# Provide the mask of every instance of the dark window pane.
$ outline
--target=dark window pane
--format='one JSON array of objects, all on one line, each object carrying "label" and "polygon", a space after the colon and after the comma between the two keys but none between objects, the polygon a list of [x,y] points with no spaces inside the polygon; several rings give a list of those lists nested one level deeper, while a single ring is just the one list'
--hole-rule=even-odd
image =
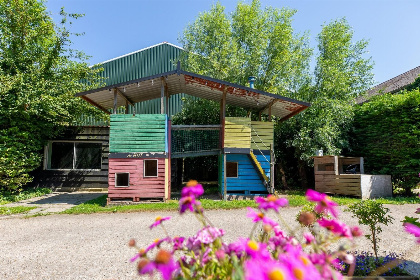
[{"label": "dark window pane", "polygon": [[76,164],[75,168],[78,169],[101,169],[102,144],[100,143],[76,143]]},{"label": "dark window pane", "polygon": [[147,177],[157,177],[157,160],[144,160],[144,176]]},{"label": "dark window pane", "polygon": [[226,177],[238,177],[238,163],[236,162],[226,162]]},{"label": "dark window pane", "polygon": [[116,173],[116,183],[115,187],[128,187],[129,185],[129,173]]},{"label": "dark window pane", "polygon": [[74,143],[64,142],[53,142],[52,144],[51,165],[51,169],[72,169],[73,167],[73,161]]}]

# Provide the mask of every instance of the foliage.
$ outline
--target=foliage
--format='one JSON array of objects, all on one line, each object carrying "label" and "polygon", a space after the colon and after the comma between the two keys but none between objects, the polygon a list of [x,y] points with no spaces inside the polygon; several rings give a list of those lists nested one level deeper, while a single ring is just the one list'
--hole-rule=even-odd
[{"label": "foliage", "polygon": [[19,214],[26,213],[33,209],[38,208],[35,206],[17,206],[15,207],[0,207],[0,215],[6,215]]},{"label": "foliage", "polygon": [[392,176],[393,184],[394,188],[401,187],[406,190],[406,194],[410,194],[410,189],[414,188],[420,181],[418,174],[420,169],[420,151],[419,147],[420,139],[420,93],[418,89],[410,92],[405,92],[398,94],[385,94],[374,98],[358,107],[355,112],[356,116],[354,120],[354,130],[352,133],[352,154],[363,155],[364,159],[366,172],[374,174],[388,174]]},{"label": "foliage", "polygon": [[23,200],[29,199],[35,197],[44,196],[42,195],[48,194],[52,192],[52,190],[48,188],[29,188],[19,192],[13,191],[4,191],[0,193],[0,205],[9,203],[13,202],[17,202]]},{"label": "foliage", "polygon": [[0,85],[0,136],[0,189],[17,189],[32,180],[28,173],[40,165],[41,161],[41,156],[40,152],[46,140],[57,136],[65,127],[75,123],[81,114],[90,112],[97,116],[101,114],[82,100],[74,97],[74,93],[99,85],[96,73],[101,70],[88,68],[84,54],[70,48],[71,44],[70,36],[79,34],[70,34],[71,19],[76,19],[82,15],[76,14],[66,14],[62,9],[61,14],[61,25],[55,25],[43,1],[32,0],[0,1]]},{"label": "foliage", "polygon": [[352,216],[358,218],[360,224],[369,226],[370,234],[365,235],[372,243],[374,253],[377,260],[378,260],[378,244],[380,240],[379,235],[382,231],[380,224],[387,225],[392,222],[393,218],[388,214],[390,210],[382,205],[382,204],[374,200],[363,200],[349,206],[348,211],[352,212]]},{"label": "foliage", "polygon": [[[314,280],[342,279],[342,275],[337,271],[339,259],[351,264],[351,256],[346,253],[343,245],[334,250],[330,245],[336,242],[343,242],[349,246],[353,243],[355,237],[360,236],[358,227],[351,228],[338,220],[328,220],[323,217],[316,221],[319,225],[317,231],[304,232],[305,239],[299,243],[298,238],[294,235],[299,229],[291,229],[289,225],[284,223],[281,225],[267,215],[270,211],[276,212],[281,222],[281,207],[287,206],[287,199],[271,196],[265,198],[257,197],[255,200],[258,206],[258,211],[248,207],[247,217],[252,219],[253,224],[249,238],[241,237],[236,241],[231,243],[225,243],[223,237],[226,231],[214,227],[206,215],[202,204],[197,198],[204,193],[202,186],[195,181],[190,181],[182,191],[182,196],[179,202],[180,214],[192,211],[203,227],[193,237],[170,237],[164,223],[172,218],[158,216],[149,228],[161,227],[166,237],[156,240],[145,248],[138,247],[137,242],[133,239],[129,241],[129,246],[134,247],[137,252],[130,262],[137,262],[137,270],[140,275],[148,275],[153,276],[155,272],[160,273],[163,279],[289,279],[309,279]],[[327,196],[314,192],[311,196],[307,195],[308,200],[317,202],[316,211],[324,212],[325,210],[335,213],[334,205],[330,204],[326,210],[324,203],[330,201]]]},{"label": "foliage", "polygon": [[[367,276],[379,269],[385,271],[378,275],[383,276],[405,276],[409,275],[406,271],[407,263],[404,261],[400,262],[396,265],[393,264],[399,260],[403,258],[395,253],[388,254],[384,257],[379,257],[379,261],[372,255],[374,254],[363,251],[359,253],[354,251],[356,266],[354,272],[354,276]],[[344,273],[348,271],[350,266],[348,264],[342,263],[345,266]]]},{"label": "foliage", "polygon": [[[312,103],[311,107],[291,119],[276,126],[275,143],[276,158],[279,159],[278,168],[283,186],[296,185],[299,181],[303,187],[307,187],[307,169],[315,150],[322,149],[328,154],[339,154],[343,148],[348,148],[347,135],[353,115],[352,100],[371,85],[373,77],[371,58],[365,59],[367,44],[365,40],[353,42],[353,31],[345,19],[337,20],[325,25],[318,37],[318,50],[317,63],[314,73],[310,73],[310,63],[313,51],[309,46],[309,33],[295,34],[291,23],[296,10],[287,9],[261,8],[259,0],[254,0],[250,4],[239,2],[234,12],[228,16],[219,2],[208,11],[200,14],[193,23],[187,26],[180,39],[186,51],[182,58],[182,66],[190,71],[246,86],[248,76],[255,76],[257,89]],[[187,113],[204,122],[209,115],[208,108],[212,108],[210,120],[218,124],[218,104],[206,101],[194,108],[195,103],[187,103],[177,119],[189,119]]]}]

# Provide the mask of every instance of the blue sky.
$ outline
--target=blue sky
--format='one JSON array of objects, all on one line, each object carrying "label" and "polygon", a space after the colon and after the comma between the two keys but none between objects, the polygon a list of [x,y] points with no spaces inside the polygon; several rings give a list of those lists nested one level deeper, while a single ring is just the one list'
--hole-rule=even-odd
[{"label": "blue sky", "polygon": [[[64,6],[67,13],[85,13],[84,17],[75,22],[72,31],[77,32],[85,32],[85,35],[74,39],[74,48],[82,51],[91,56],[89,62],[93,64],[105,61],[164,41],[179,45],[178,38],[188,23],[192,23],[199,13],[208,10],[217,1],[211,0],[61,0],[48,0],[47,7],[52,13],[54,19],[59,20],[59,9]],[[285,7],[296,9],[293,25],[296,32],[309,31],[312,47],[316,49],[316,42],[315,38],[320,31],[323,24],[339,18],[345,17],[354,30],[354,38],[358,40],[363,38],[369,40],[368,51],[375,63],[374,70],[376,84],[382,82],[420,65],[420,0],[414,0],[266,0],[261,0],[262,6]],[[236,5],[236,0],[221,0],[222,5],[226,7],[227,12],[233,11]]]}]

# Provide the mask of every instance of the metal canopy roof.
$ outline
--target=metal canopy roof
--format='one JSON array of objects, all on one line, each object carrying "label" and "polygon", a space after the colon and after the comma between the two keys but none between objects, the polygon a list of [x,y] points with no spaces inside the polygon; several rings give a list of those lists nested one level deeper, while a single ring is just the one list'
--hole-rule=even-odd
[{"label": "metal canopy roof", "polygon": [[126,101],[123,96],[131,103],[135,103],[153,99],[160,98],[162,93],[162,85],[166,88],[168,95],[183,93],[201,98],[220,102],[225,91],[226,93],[226,103],[232,105],[244,108],[256,110],[269,115],[269,109],[271,105],[271,114],[276,116],[283,120],[287,119],[308,108],[311,105],[308,103],[261,91],[256,89],[243,86],[181,70],[178,63],[177,70],[163,73],[130,81],[83,92],[77,93],[76,96],[80,96],[92,104],[103,110],[114,108],[114,88],[119,92],[117,99],[117,107],[126,105]]}]

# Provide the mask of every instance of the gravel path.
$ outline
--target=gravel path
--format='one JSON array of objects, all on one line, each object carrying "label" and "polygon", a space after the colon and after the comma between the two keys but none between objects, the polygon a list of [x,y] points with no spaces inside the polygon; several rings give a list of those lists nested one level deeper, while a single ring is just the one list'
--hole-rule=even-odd
[{"label": "gravel path", "polygon": [[[164,237],[160,229],[149,230],[148,227],[157,215],[169,215],[174,217],[166,223],[170,235],[191,236],[201,227],[192,214],[180,216],[175,212],[167,212],[155,213],[140,212],[136,213],[95,214],[87,215],[57,215],[41,216],[27,219],[19,218],[0,219],[0,279],[138,279],[134,266],[128,259],[134,255],[134,251],[126,245],[130,238],[135,238],[141,246],[146,246],[158,237]],[[382,239],[380,246],[380,251],[406,253],[413,273],[420,274],[420,246],[416,246],[414,238],[403,231],[400,222],[405,215],[411,215],[420,205],[387,205],[391,210],[391,214],[395,219],[394,225],[383,228]],[[215,225],[226,230],[225,241],[230,242],[241,236],[248,236],[252,223],[246,216],[246,209],[238,210],[214,210],[205,212]],[[282,210],[282,215],[291,227],[296,225],[294,218],[300,208],[287,208]],[[369,250],[371,244],[362,237],[357,243],[359,250]],[[350,217],[349,213],[342,212],[341,219],[351,225],[357,225],[356,220]]]}]

